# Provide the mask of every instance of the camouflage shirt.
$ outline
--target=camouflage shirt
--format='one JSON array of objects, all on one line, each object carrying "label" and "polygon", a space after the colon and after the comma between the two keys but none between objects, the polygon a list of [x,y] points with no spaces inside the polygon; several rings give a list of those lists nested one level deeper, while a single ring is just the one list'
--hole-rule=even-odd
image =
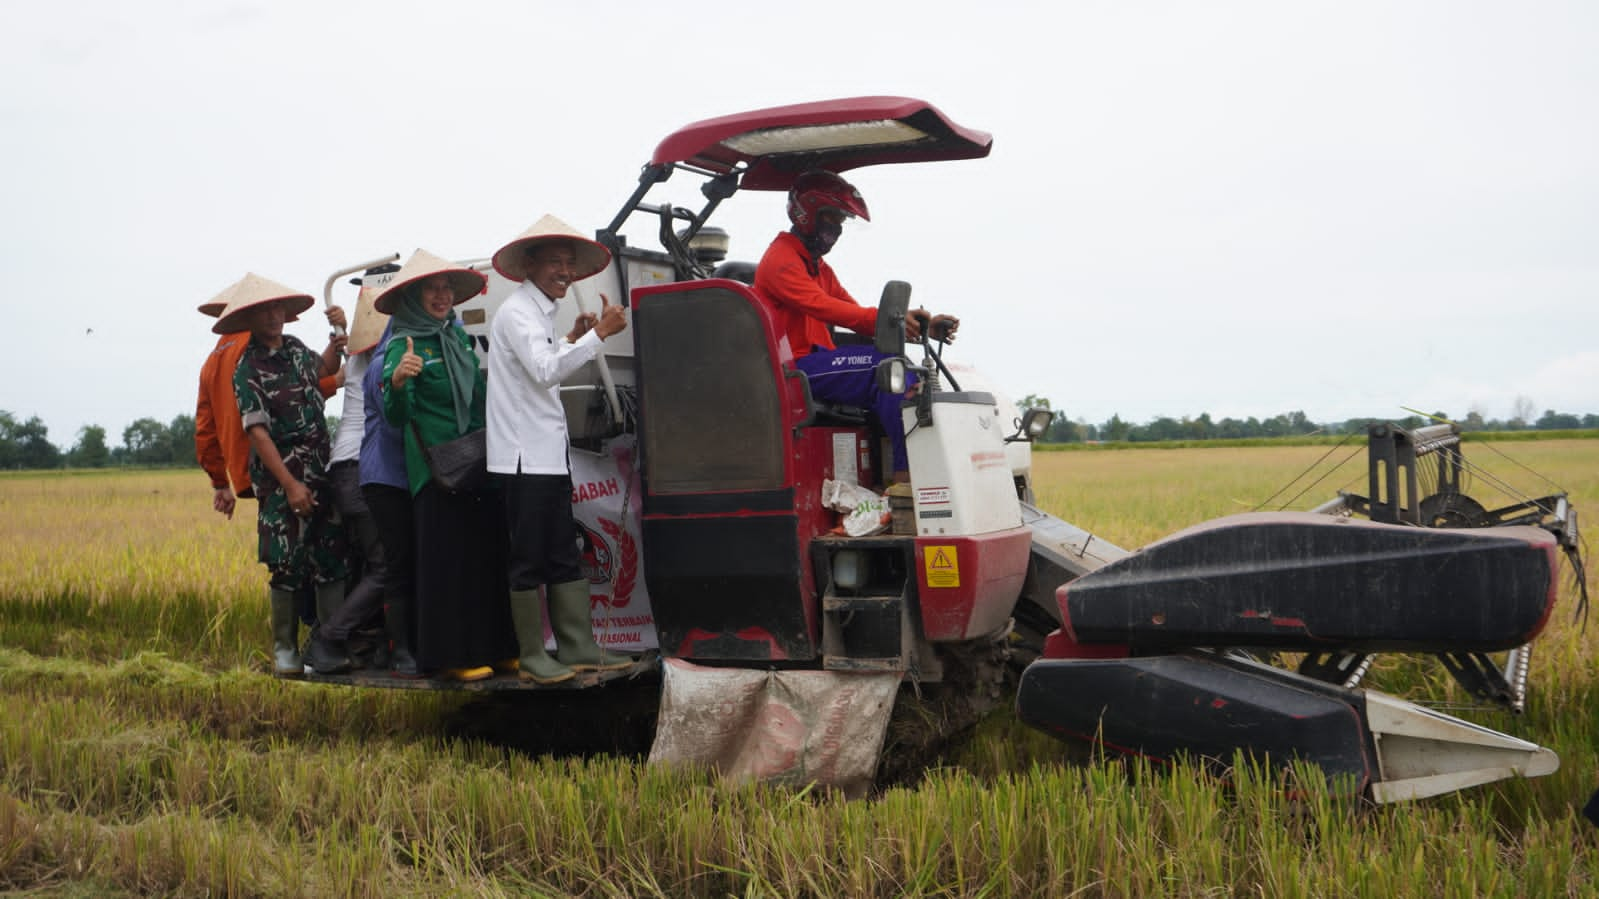
[{"label": "camouflage shirt", "polygon": [[[263,424],[290,474],[309,486],[324,480],[332,448],[324,414],[324,401],[317,384],[321,358],[298,339],[286,333],[279,348],[271,349],[252,338],[234,373],[234,388],[244,429]],[[249,470],[256,494],[282,489],[273,476],[252,451]]]}]

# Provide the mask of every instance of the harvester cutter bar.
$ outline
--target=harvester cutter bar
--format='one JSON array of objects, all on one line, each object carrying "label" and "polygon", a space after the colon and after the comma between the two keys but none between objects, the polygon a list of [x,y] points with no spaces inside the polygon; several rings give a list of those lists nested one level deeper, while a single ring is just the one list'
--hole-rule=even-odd
[{"label": "harvester cutter bar", "polygon": [[1296,759],[1316,764],[1335,791],[1358,792],[1379,803],[1419,798],[1513,777],[1543,776],[1559,768],[1557,756],[1541,746],[1373,691],[1351,690],[1243,659],[1203,652],[1118,659],[1047,659],[1034,663],[1023,674],[1017,698],[1018,715],[1028,724],[1061,737],[1087,740],[1114,751],[1167,761],[1186,754],[1226,767],[1238,753],[1283,768]]}]

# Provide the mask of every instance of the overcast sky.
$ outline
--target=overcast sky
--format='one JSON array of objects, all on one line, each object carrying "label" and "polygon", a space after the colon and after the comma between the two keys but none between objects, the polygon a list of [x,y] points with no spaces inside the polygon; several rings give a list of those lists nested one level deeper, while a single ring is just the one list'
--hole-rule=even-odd
[{"label": "overcast sky", "polygon": [[[131,419],[192,413],[198,368],[215,340],[195,307],[250,270],[316,295],[335,268],[420,246],[451,257],[485,256],[548,211],[590,232],[616,212],[659,139],[694,120],[771,105],[878,93],[920,97],[995,139],[988,159],[853,171],[874,215],[870,226],[848,228],[831,260],[855,295],[871,303],[890,277],[911,281],[918,302],[963,318],[958,354],[1016,394],[1040,393],[1073,418],[1146,421],[1160,415],[1267,416],[1300,408],[1316,421],[1403,416],[1403,406],[1507,418],[1518,395],[1562,412],[1599,412],[1599,8],[1591,2],[883,3],[724,4],[493,2],[6,2],[0,6],[0,251],[16,327],[0,367],[0,409],[45,419],[53,442],[68,447],[84,424],[104,425],[114,446]],[[733,256],[753,260],[785,222],[781,195],[751,192],[733,197],[714,221],[733,232]],[[326,339],[316,315],[289,328],[315,347]],[[659,195],[682,206],[698,201],[684,178]]]}]

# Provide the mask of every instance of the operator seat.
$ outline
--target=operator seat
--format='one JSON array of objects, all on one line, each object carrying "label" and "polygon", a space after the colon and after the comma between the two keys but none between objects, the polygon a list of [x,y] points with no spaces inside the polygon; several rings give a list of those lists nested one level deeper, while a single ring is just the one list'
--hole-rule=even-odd
[{"label": "operator seat", "polygon": [[[812,413],[810,423],[818,426],[855,427],[867,426],[874,421],[865,407],[837,403],[825,402],[815,399],[810,390],[808,376],[790,361],[791,370],[798,376],[806,380],[806,397]],[[871,344],[870,340],[849,331],[844,331],[828,326],[837,345],[866,343]]]},{"label": "operator seat", "polygon": [[712,274],[713,278],[734,280],[753,286],[756,272],[756,264],[743,261],[729,261],[722,263],[716,267]]},{"label": "operator seat", "polygon": [[[808,424],[823,426],[846,427],[861,427],[869,424],[868,411],[862,407],[820,402],[814,399],[809,389],[809,382],[805,375],[789,361],[784,363],[785,369],[805,381],[807,402],[810,413]],[[737,261],[721,263],[713,273],[713,277],[734,280],[753,286],[756,268],[752,263]],[[869,339],[864,340],[851,332],[840,332],[830,328],[835,334],[835,340],[848,343],[861,342],[871,343]],[[757,297],[761,304],[781,320],[776,305],[762,293],[752,290],[751,294]]]},{"label": "operator seat", "polygon": [[[818,426],[851,427],[858,427],[871,424],[872,420],[868,416],[868,410],[863,407],[818,401],[810,395],[807,381],[807,396],[812,414],[810,424]],[[804,373],[795,368],[795,373],[804,378]]]}]

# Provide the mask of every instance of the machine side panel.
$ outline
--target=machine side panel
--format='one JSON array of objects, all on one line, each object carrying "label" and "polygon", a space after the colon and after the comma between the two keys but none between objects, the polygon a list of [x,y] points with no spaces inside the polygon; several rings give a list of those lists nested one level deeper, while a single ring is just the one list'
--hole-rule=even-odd
[{"label": "machine side panel", "polygon": [[1004,626],[1011,615],[1026,575],[1031,539],[1030,529],[1022,527],[970,537],[946,538],[916,538],[915,564],[925,636],[931,642],[961,641],[985,636]]},{"label": "machine side panel", "polygon": [[925,428],[917,425],[915,406],[909,404],[901,411],[911,471],[915,473],[914,508],[916,533],[926,538],[987,533],[1012,529],[1022,523],[1008,456],[1001,438],[994,399],[989,394],[934,394],[932,409],[935,423]]},{"label": "machine side panel", "polygon": [[1314,649],[1333,646],[1372,651],[1497,651],[1525,644],[1541,630],[1555,599],[1556,539],[1536,527],[1443,529],[1384,524],[1306,513],[1256,513],[1219,519],[1174,535],[1062,586],[1064,621],[1077,642],[1120,643],[1143,649],[1219,645]]}]

